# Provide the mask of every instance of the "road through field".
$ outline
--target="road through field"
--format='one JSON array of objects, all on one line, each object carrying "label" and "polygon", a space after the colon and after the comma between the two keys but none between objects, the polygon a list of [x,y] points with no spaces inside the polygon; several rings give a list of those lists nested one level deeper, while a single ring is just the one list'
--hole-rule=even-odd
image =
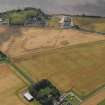
[{"label": "road through field", "polygon": [[105,88],[103,88],[103,89],[99,91],[95,94],[93,95],[95,96],[92,96],[83,102],[81,105],[98,105],[101,101],[105,99]]}]

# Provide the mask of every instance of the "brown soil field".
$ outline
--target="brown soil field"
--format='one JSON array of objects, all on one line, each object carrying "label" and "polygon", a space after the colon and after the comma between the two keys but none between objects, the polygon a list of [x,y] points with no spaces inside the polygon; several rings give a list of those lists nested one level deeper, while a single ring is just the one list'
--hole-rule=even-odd
[{"label": "brown soil field", "polygon": [[105,37],[101,35],[93,33],[85,32],[80,31],[71,29],[66,30],[56,29],[43,28],[27,27],[0,27],[0,49],[5,52],[12,57],[16,57],[19,56],[32,52],[36,51],[40,49],[51,48],[57,48],[69,45],[72,45],[82,43],[90,42],[94,41],[101,40],[105,39]]},{"label": "brown soil field", "polygon": [[19,95],[19,90],[23,88],[24,88],[25,84],[24,82],[17,77],[11,69],[13,69],[8,65],[4,64],[0,64],[0,105],[27,105],[25,104],[24,104],[22,100],[20,99],[18,95]]}]

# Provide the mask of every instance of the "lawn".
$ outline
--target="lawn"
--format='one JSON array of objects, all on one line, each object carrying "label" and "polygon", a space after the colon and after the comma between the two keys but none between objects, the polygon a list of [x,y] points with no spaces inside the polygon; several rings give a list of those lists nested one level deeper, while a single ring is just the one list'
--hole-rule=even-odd
[{"label": "lawn", "polygon": [[58,27],[59,25],[59,23],[60,19],[56,17],[52,17],[52,18],[48,20],[48,26],[53,27]]},{"label": "lawn", "polygon": [[91,43],[76,45],[59,49],[42,52],[24,60],[20,59],[21,60],[14,63],[16,63],[18,67],[22,68],[28,72],[36,82],[42,79],[47,79],[51,81],[59,90],[64,91],[62,92],[68,91],[71,89],[75,90],[79,95],[84,96],[85,96],[91,92],[95,89],[99,87],[104,84],[105,84],[105,63],[104,65],[105,59],[105,41],[100,41]]}]

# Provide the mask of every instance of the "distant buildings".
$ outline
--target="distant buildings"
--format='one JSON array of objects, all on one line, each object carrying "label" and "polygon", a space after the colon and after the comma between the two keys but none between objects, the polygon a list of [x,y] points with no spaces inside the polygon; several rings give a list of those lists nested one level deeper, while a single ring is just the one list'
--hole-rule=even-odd
[{"label": "distant buildings", "polygon": [[35,17],[31,17],[27,19],[24,24],[25,26],[29,25],[27,26],[44,26],[48,23],[47,22],[44,18]]},{"label": "distant buildings", "polygon": [[0,25],[4,25],[7,24],[5,25],[9,24],[9,20],[7,19],[0,18]]},{"label": "distant buildings", "polygon": [[73,18],[70,16],[62,16],[60,22],[59,21],[60,27],[61,28],[70,28],[74,27],[74,25]]}]

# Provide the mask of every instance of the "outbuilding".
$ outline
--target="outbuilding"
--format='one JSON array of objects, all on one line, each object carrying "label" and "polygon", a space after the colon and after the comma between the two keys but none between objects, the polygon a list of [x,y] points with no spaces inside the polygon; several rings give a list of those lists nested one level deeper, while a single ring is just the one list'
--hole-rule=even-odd
[{"label": "outbuilding", "polygon": [[29,92],[25,92],[24,94],[24,98],[29,101],[29,102],[33,100],[34,98]]},{"label": "outbuilding", "polygon": [[73,18],[70,16],[62,16],[60,22],[59,23],[61,28],[70,28],[74,27]]}]

